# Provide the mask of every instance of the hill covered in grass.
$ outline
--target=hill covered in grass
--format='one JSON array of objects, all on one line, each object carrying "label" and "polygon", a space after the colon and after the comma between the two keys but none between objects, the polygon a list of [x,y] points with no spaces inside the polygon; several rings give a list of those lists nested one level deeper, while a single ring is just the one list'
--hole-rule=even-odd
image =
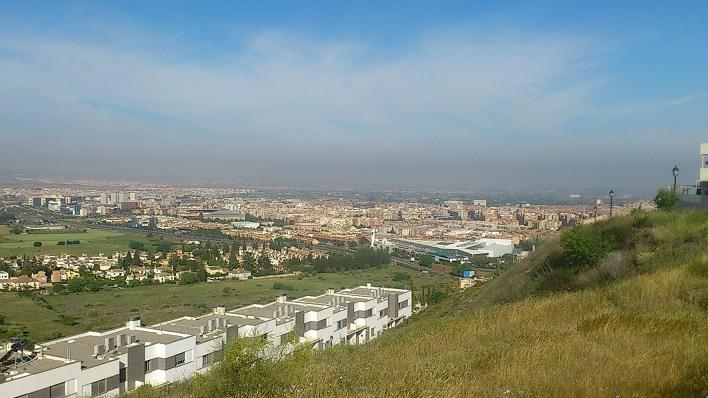
[{"label": "hill covered in grass", "polygon": [[490,396],[513,397],[635,397],[702,397],[708,395],[708,213],[635,212],[631,215],[573,229],[547,240],[530,258],[512,267],[505,275],[481,287],[456,295],[399,329],[392,330],[371,344],[313,352],[303,349],[278,361],[260,361],[249,343],[239,340],[215,370],[192,381],[160,390],[145,388],[134,395],[149,397],[228,397],[243,396],[344,397],[453,397]]}]

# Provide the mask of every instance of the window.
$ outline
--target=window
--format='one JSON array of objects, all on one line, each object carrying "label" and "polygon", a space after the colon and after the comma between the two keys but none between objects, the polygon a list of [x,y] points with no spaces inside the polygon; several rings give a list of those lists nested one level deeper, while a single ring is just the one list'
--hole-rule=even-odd
[{"label": "window", "polygon": [[347,326],[347,319],[344,319],[337,322],[337,330],[341,329]]},{"label": "window", "polygon": [[327,319],[324,319],[319,321],[318,320],[316,328],[319,330],[323,329],[327,327]]},{"label": "window", "polygon": [[408,306],[408,300],[406,300],[400,303],[399,304],[399,309],[407,308]]},{"label": "window", "polygon": [[127,379],[127,368],[124,367],[119,370],[119,383],[122,383],[126,381]]},{"label": "window", "polygon": [[207,354],[202,357],[202,362],[201,367],[205,367],[211,365],[213,360],[212,358],[212,354],[210,353],[211,354]]},{"label": "window", "polygon": [[181,353],[176,355],[175,356],[175,367],[177,367],[183,365],[185,362],[185,353]]},{"label": "window", "polygon": [[98,381],[91,383],[91,396],[95,396],[105,394],[107,391],[107,379],[103,379]]},{"label": "window", "polygon": [[152,371],[153,370],[151,366],[151,362],[150,360],[146,360],[145,363],[144,367],[145,371],[146,374]]},{"label": "window", "polygon": [[50,393],[49,397],[52,398],[61,398],[65,397],[65,387],[64,383],[60,383],[50,387],[49,391]]},{"label": "window", "polygon": [[289,334],[287,333],[280,336],[280,345],[284,345],[288,343],[289,339]]}]

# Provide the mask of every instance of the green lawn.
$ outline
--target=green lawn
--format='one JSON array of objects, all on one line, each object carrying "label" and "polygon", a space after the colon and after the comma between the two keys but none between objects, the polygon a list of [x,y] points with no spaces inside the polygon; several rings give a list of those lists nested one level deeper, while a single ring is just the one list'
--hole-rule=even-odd
[{"label": "green lawn", "polygon": [[8,240],[7,236],[9,233],[9,228],[6,226],[8,225],[0,225],[0,243],[7,242]]},{"label": "green lawn", "polygon": [[[88,229],[83,233],[40,233],[13,235],[8,232],[7,226],[0,226],[0,257],[42,254],[64,254],[79,255],[83,254],[94,255],[100,253],[111,254],[117,251],[127,251],[129,241],[141,241],[148,247],[159,240],[155,239],[149,239],[137,234],[109,231],[97,229]],[[80,245],[57,245],[57,241],[66,241],[69,240],[80,240]],[[41,247],[32,246],[35,241],[43,242]]]},{"label": "green lawn", "polygon": [[[321,294],[328,288],[341,289],[369,283],[381,286],[397,287],[412,286],[414,290],[426,285],[450,285],[455,279],[429,274],[425,274],[402,267],[391,265],[373,269],[341,273],[321,274],[310,277],[294,277],[237,281],[224,281],[186,285],[160,285],[131,288],[113,288],[94,293],[88,292],[77,294],[55,295],[44,297],[54,310],[49,311],[30,299],[18,297],[16,293],[0,293],[0,313],[5,314],[7,323],[18,323],[26,326],[30,337],[36,341],[41,341],[57,332],[65,335],[92,329],[106,329],[122,325],[132,314],[140,314],[145,322],[150,324],[175,318],[185,315],[197,315],[205,313],[218,304],[225,304],[228,309],[249,304],[271,301],[284,292],[291,298],[312,294]],[[59,322],[60,314],[75,318],[78,323],[72,327]],[[408,282],[392,281],[395,273],[405,273],[411,277]],[[272,285],[277,282],[287,285],[293,290],[273,290]]]}]

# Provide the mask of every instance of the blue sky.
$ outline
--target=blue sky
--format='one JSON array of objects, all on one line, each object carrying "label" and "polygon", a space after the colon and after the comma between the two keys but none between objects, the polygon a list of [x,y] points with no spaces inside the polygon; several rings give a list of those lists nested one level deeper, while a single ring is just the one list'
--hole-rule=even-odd
[{"label": "blue sky", "polygon": [[4,2],[0,10],[0,132],[7,145],[0,147],[0,169],[83,176],[132,177],[181,181],[443,187],[475,190],[502,187],[604,190],[609,185],[630,192],[650,192],[669,181],[672,164],[678,162],[686,183],[696,178],[698,142],[708,140],[708,2],[501,2],[141,2],[21,2]]}]

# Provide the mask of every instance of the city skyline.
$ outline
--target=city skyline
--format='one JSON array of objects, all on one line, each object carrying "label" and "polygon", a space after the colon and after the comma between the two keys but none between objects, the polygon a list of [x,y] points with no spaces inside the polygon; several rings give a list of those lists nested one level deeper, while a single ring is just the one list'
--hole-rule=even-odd
[{"label": "city skyline", "polygon": [[43,175],[116,178],[188,183],[223,183],[414,187],[480,190],[504,187],[568,190],[613,188],[633,193],[650,193],[671,182],[671,166],[680,166],[679,183],[694,183],[697,176],[696,148],[706,137],[708,93],[708,53],[703,49],[708,31],[701,23],[708,10],[703,3],[685,3],[680,9],[661,5],[600,3],[585,6],[511,3],[502,5],[449,3],[435,7],[421,3],[349,6],[324,4],[249,6],[216,3],[194,6],[154,3],[148,8],[127,2],[96,4],[80,2],[36,5],[17,1],[0,10],[0,136],[0,171]]}]

